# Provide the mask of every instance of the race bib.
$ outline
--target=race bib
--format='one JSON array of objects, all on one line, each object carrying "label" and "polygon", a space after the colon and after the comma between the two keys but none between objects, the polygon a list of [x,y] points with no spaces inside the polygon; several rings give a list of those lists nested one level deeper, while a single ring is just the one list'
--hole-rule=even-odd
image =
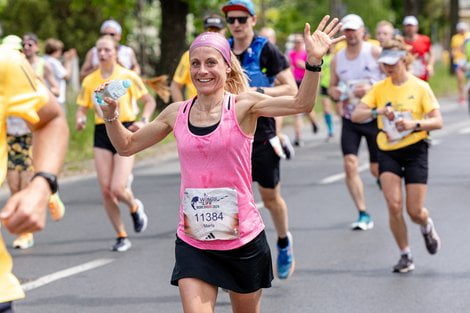
[{"label": "race bib", "polygon": [[238,211],[237,190],[230,188],[186,188],[184,194],[183,204],[184,220],[184,228],[185,234],[195,239],[204,241],[219,240],[231,240],[239,238],[239,224]]}]

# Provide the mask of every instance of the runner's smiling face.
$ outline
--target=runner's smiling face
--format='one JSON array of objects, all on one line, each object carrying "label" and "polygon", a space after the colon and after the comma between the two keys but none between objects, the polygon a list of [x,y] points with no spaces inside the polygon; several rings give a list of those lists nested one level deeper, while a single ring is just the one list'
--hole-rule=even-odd
[{"label": "runner's smiling face", "polygon": [[214,48],[202,46],[194,49],[190,55],[190,67],[191,79],[199,94],[210,94],[224,88],[227,77],[227,73],[230,72],[230,68],[225,61],[220,53]]},{"label": "runner's smiling face", "polygon": [[239,10],[232,11],[228,11],[226,16],[228,21],[230,18],[234,18],[238,17],[245,18],[246,16],[246,23],[240,23],[240,19],[235,19],[233,23],[231,24],[227,22],[228,27],[232,35],[236,39],[243,39],[247,37],[251,36],[252,32],[253,32],[253,28],[256,24],[256,16],[251,16],[248,12]]}]

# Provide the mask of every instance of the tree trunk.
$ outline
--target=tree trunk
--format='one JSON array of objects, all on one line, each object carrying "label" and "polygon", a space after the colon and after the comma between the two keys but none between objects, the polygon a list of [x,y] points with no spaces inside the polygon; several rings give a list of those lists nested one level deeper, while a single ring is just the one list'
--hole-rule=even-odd
[{"label": "tree trunk", "polygon": [[[447,39],[446,42],[446,46],[445,48],[449,51],[451,51],[450,42],[450,41],[452,37],[456,32],[456,26],[459,21],[459,0],[451,0],[450,3],[450,13],[449,15],[451,28],[450,31],[450,35]],[[452,54],[450,54],[449,71],[451,74],[455,74],[452,66],[453,62],[453,59]]]},{"label": "tree trunk", "polygon": [[412,15],[416,16],[417,17],[420,11],[420,0],[405,0],[405,16]]},{"label": "tree trunk", "polygon": [[181,55],[186,49],[186,17],[189,12],[189,7],[187,1],[183,0],[161,0],[162,19],[161,36],[161,58],[156,71],[157,74],[167,74],[171,80]]},{"label": "tree trunk", "polygon": [[459,21],[459,0],[450,0],[450,20],[451,30],[450,32],[451,36],[455,34],[456,32],[456,26]]}]

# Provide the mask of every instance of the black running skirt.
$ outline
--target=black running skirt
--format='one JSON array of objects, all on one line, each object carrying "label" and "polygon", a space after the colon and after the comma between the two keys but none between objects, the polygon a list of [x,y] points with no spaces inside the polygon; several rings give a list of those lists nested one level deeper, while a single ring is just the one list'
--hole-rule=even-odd
[{"label": "black running skirt", "polygon": [[216,286],[239,293],[251,293],[263,288],[269,288],[273,279],[273,271],[270,250],[264,230],[259,235],[250,242],[239,248],[231,250],[202,250],[189,245],[177,237],[175,243],[175,252],[176,262],[171,279],[171,284],[177,286],[179,279],[186,278],[197,278],[210,284]]}]

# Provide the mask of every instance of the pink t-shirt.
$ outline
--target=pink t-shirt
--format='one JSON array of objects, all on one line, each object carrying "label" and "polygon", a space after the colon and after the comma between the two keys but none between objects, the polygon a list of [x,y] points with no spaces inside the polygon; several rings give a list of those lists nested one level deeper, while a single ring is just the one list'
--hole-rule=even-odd
[{"label": "pink t-shirt", "polygon": [[292,50],[289,54],[289,60],[293,70],[293,74],[296,81],[298,82],[302,80],[304,76],[305,72],[305,68],[298,68],[297,64],[299,60],[305,63],[307,59],[307,54],[305,50],[298,51],[294,50]]},{"label": "pink t-shirt", "polygon": [[[200,249],[221,250],[229,250],[237,248],[249,242],[257,236],[265,227],[258,209],[255,204],[252,190],[251,159],[253,136],[245,135],[239,126],[235,112],[235,98],[232,94],[226,93],[220,122],[215,130],[206,135],[195,135],[189,129],[189,115],[193,99],[187,101],[181,105],[174,127],[174,134],[176,139],[181,168],[180,209],[180,219],[177,233],[178,237],[190,245]],[[217,222],[219,214],[214,203],[218,203],[216,197],[209,193],[215,190],[229,190],[237,192],[234,200],[237,202],[238,211],[234,216],[238,238],[223,240],[214,238],[210,232],[206,239],[196,239],[191,232],[192,227],[188,220],[199,214],[199,218],[205,218],[199,209],[209,205],[213,211],[203,225],[208,227]],[[198,198],[190,193],[193,189],[202,190]],[[192,195],[188,203],[188,194]],[[202,224],[197,226],[202,229]]]}]

